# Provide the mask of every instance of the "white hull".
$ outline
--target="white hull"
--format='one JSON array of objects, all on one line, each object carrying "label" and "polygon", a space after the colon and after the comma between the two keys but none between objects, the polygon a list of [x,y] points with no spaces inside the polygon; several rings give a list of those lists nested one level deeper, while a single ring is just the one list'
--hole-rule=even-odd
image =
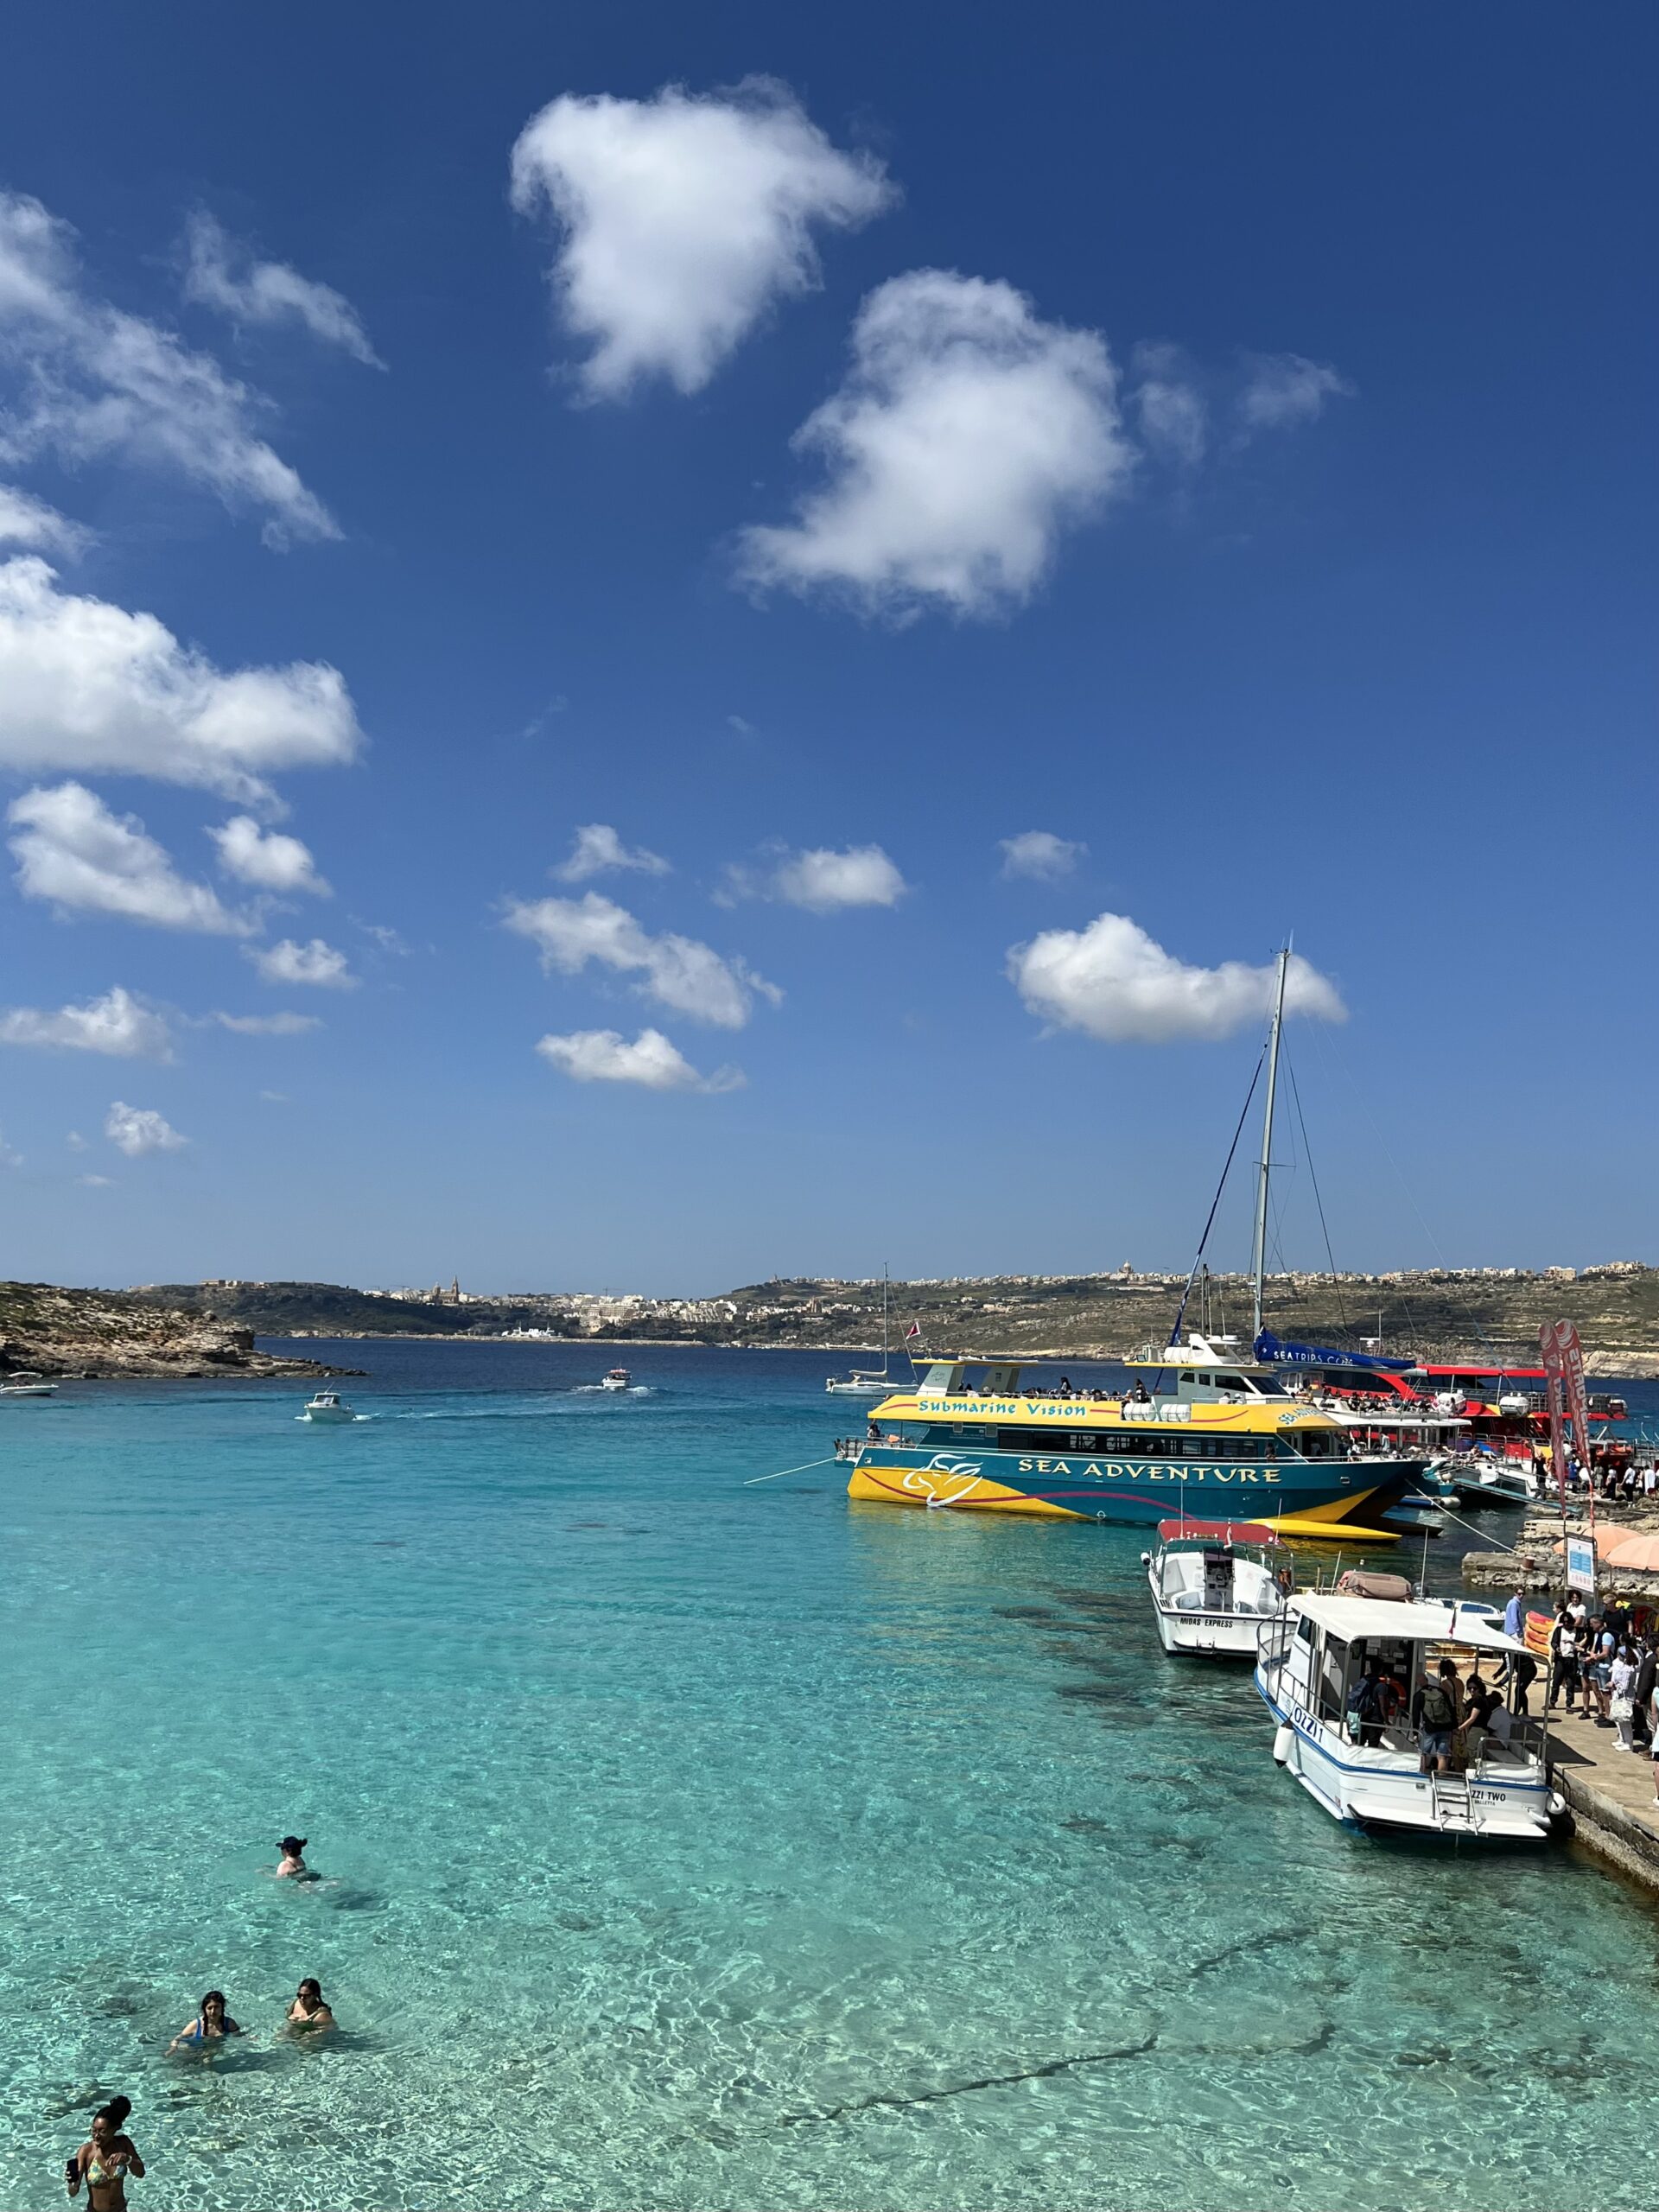
[{"label": "white hull", "polygon": [[57,1387],[55,1383],[39,1383],[0,1385],[0,1398],[44,1398],[54,1395]]},{"label": "white hull", "polygon": [[1305,1711],[1278,1706],[1264,1688],[1259,1671],[1255,1684],[1279,1726],[1274,1755],[1333,1819],[1361,1827],[1492,1840],[1538,1841],[1548,1839],[1553,1822],[1552,1792],[1529,1763],[1516,1758],[1512,1779],[1491,1760],[1465,1776],[1421,1773],[1416,1755],[1391,1729],[1376,1749],[1353,1745],[1321,1723],[1310,1729]]},{"label": "white hull", "polygon": [[349,1409],[307,1411],[298,1418],[315,1425],[345,1425],[353,1423],[359,1418],[354,1412]]},{"label": "white hull", "polygon": [[873,1376],[856,1376],[845,1380],[828,1379],[824,1387],[828,1394],[880,1398],[892,1395],[896,1386],[887,1378]]},{"label": "white hull", "polygon": [[1268,1567],[1245,1551],[1205,1549],[1177,1541],[1173,1546],[1163,1546],[1147,1560],[1147,1578],[1160,1642],[1166,1654],[1255,1660],[1262,1629],[1282,1611],[1283,1600]]}]

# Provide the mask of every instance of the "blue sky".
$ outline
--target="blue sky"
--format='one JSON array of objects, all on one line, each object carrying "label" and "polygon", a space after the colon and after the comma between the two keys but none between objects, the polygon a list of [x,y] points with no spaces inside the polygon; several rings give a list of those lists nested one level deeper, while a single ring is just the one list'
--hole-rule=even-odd
[{"label": "blue sky", "polygon": [[[228,1274],[696,1290],[778,1272],[931,1274],[1185,1264],[1250,1075],[1274,945],[1295,933],[1290,1047],[1338,1262],[1353,1267],[1656,1258],[1652,1127],[1652,25],[1644,14],[1149,5],[986,13],[482,5],[465,10],[285,9],[278,26],[211,9],[37,14],[11,35],[0,121],[0,801],[8,808],[0,1038],[8,1274],[109,1282]],[[1280,1256],[1323,1258],[1307,1175],[1286,1174]],[[1214,1256],[1244,1258],[1243,1189]]]}]

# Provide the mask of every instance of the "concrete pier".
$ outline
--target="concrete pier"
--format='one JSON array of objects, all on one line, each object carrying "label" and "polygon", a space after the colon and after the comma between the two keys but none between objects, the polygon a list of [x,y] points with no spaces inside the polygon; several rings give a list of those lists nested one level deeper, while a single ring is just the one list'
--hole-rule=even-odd
[{"label": "concrete pier", "polygon": [[1617,1730],[1578,1719],[1564,1719],[1559,1710],[1548,1717],[1552,1778],[1573,1810],[1579,1840],[1650,1888],[1659,1890],[1659,1805],[1655,1805],[1654,1767],[1649,1752],[1625,1753],[1617,1748]]}]

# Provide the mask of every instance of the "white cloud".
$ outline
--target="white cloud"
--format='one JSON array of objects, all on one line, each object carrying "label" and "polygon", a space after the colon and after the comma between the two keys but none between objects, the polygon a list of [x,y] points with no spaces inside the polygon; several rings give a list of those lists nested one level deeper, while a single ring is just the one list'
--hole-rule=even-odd
[{"label": "white cloud", "polygon": [[1001,873],[1005,878],[1027,878],[1050,882],[1071,874],[1089,849],[1084,842],[1064,839],[1052,832],[1033,830],[998,842],[1003,856]]},{"label": "white cloud", "polygon": [[[147,1057],[166,1061],[172,1058],[170,1031],[165,1018],[121,987],[114,987],[102,998],[52,1011],[20,1007],[0,1011],[0,1043],[30,1047],[88,1051],[112,1057]],[[68,1141],[74,1148],[82,1143],[73,1131]]]},{"label": "white cloud", "polygon": [[17,880],[24,896],[50,900],[62,914],[77,912],[104,913],[160,927],[219,934],[247,934],[256,925],[224,907],[209,887],[188,881],[175,873],[169,857],[135,816],[117,817],[86,786],[69,781],[50,789],[35,788],[10,804],[7,818],[16,828],[10,844],[18,862]]},{"label": "white cloud", "polygon": [[45,503],[12,486],[0,485],[0,543],[55,550],[71,555],[79,552],[87,542],[89,533]]},{"label": "white cloud", "polygon": [[81,1175],[75,1179],[79,1185],[89,1188],[104,1188],[113,1187],[114,1179],[99,1173],[89,1173]]},{"label": "white cloud", "polygon": [[208,1019],[228,1031],[239,1034],[262,1036],[291,1036],[307,1033],[322,1026],[319,1017],[289,1012],[277,1013],[266,1015],[238,1015],[216,1011]]},{"label": "white cloud", "polygon": [[648,1027],[632,1043],[613,1029],[545,1035],[534,1048],[551,1064],[578,1082],[625,1082],[658,1090],[690,1090],[707,1093],[726,1091],[743,1085],[741,1072],[728,1066],[706,1077],[690,1064],[665,1035]]},{"label": "white cloud", "polygon": [[357,988],[359,980],[350,971],[346,955],[315,937],[304,944],[286,938],[269,948],[247,946],[243,949],[265,982],[343,989]]},{"label": "white cloud", "polygon": [[24,772],[118,773],[204,787],[244,800],[270,797],[264,774],[283,768],[342,765],[354,759],[363,740],[343,679],[332,666],[303,663],[222,672],[200,654],[182,645],[156,617],[60,590],[54,571],[37,556],[21,556],[0,563],[0,766]]},{"label": "white cloud", "polygon": [[304,893],[324,897],[332,896],[331,887],[316,873],[313,856],[302,842],[289,835],[263,831],[254,818],[242,814],[207,832],[217,846],[222,871],[242,881],[276,893]]},{"label": "white cloud", "polygon": [[683,394],[699,391],[774,302],[810,289],[819,281],[812,226],[854,228],[881,212],[896,196],[874,157],[836,149],[783,85],[753,78],[730,92],[698,96],[671,85],[648,100],[564,94],[527,124],[511,157],[512,202],[524,214],[546,207],[563,234],[551,281],[567,326],[594,346],[581,373],[589,397],[620,398],[645,377],[664,376]]},{"label": "white cloud", "polygon": [[672,872],[669,861],[645,849],[627,849],[612,826],[595,823],[577,828],[569,859],[550,871],[559,880],[575,883],[608,871],[635,871],[658,877]]},{"label": "white cloud", "polygon": [[796,446],[824,457],[830,481],[802,499],[793,524],[749,529],[741,539],[740,575],[753,585],[839,590],[866,611],[906,618],[931,604],[962,615],[987,616],[1026,600],[1048,569],[1062,530],[1095,512],[1127,480],[1133,454],[1118,413],[1114,365],[1100,335],[1039,321],[1028,300],[1009,285],[926,269],[889,280],[864,300],[853,330],[853,366],[843,385],[797,433]]},{"label": "white cloud", "polygon": [[254,260],[249,248],[231,238],[213,216],[200,211],[190,219],[186,236],[188,258],[182,280],[186,297],[221,312],[238,326],[298,324],[323,343],[337,346],[365,365],[384,368],[354,308],[340,293],[325,283],[303,277],[287,264]]},{"label": "white cloud", "polygon": [[0,1167],[20,1167],[23,1163],[22,1155],[5,1142],[3,1136],[0,1134]]},{"label": "white cloud", "polygon": [[[1008,971],[1029,1009],[1059,1026],[1076,1028],[1108,1041],[1163,1042],[1222,1039],[1270,1011],[1275,983],[1275,964],[1254,967],[1231,961],[1212,969],[1186,964],[1171,956],[1128,917],[1104,912],[1081,931],[1052,930],[1008,952]],[[1334,985],[1296,955],[1287,971],[1286,1012],[1316,1014],[1330,1020],[1345,1020],[1345,1009]]]},{"label": "white cloud", "polygon": [[83,289],[72,230],[33,198],[0,191],[0,367],[14,371],[15,404],[0,418],[0,458],[21,459],[50,450],[71,463],[111,454],[178,472],[210,489],[230,508],[263,511],[270,542],[339,537],[338,526],[296,474],[254,431],[254,419],[269,404],[159,326],[115,308]]},{"label": "white cloud", "polygon": [[823,915],[855,906],[892,906],[910,889],[899,868],[880,846],[874,844],[842,849],[811,849],[791,854],[781,847],[763,868],[728,864],[716,902],[728,905],[746,898],[779,900]]},{"label": "white cloud", "polygon": [[105,1135],[128,1158],[137,1158],[158,1151],[172,1151],[182,1148],[190,1141],[170,1126],[157,1110],[136,1109],[118,1101],[112,1103],[105,1123]]},{"label": "white cloud", "polygon": [[776,1003],[782,993],[753,974],[740,958],[724,958],[707,944],[674,933],[652,937],[626,909],[590,891],[580,901],[555,899],[507,904],[504,925],[537,944],[545,966],[568,975],[578,974],[591,962],[620,972],[641,974],[640,992],[660,1003],[711,1026],[738,1029],[748,1020],[755,993]]},{"label": "white cloud", "polygon": [[1144,344],[1136,347],[1131,361],[1135,380],[1130,395],[1142,442],[1149,449],[1187,468],[1195,468],[1204,457],[1208,440],[1208,409],[1203,391],[1181,349],[1169,344]]},{"label": "white cloud", "polygon": [[1237,411],[1247,435],[1257,430],[1292,427],[1317,418],[1331,397],[1352,396],[1356,388],[1331,365],[1317,363],[1294,353],[1248,356],[1249,378],[1237,401]]},{"label": "white cloud", "polygon": [[78,1131],[71,1130],[67,1133],[65,1142],[67,1147],[73,1151],[81,1152],[87,1149],[87,1141]]}]

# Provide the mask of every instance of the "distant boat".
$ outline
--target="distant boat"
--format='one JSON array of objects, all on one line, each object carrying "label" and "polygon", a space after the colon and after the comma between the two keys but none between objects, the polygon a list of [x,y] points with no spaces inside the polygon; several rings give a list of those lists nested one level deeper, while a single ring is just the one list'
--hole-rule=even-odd
[{"label": "distant boat", "polygon": [[882,1281],[882,1338],[883,1363],[880,1371],[854,1369],[844,1377],[826,1378],[825,1389],[828,1394],[883,1398],[892,1395],[894,1387],[890,1376],[889,1298],[889,1276],[884,1265]]},{"label": "distant boat", "polygon": [[353,1409],[342,1399],[337,1391],[320,1389],[307,1403],[299,1419],[318,1424],[338,1424],[355,1421],[359,1417]]},{"label": "distant boat", "polygon": [[44,1398],[54,1395],[58,1387],[55,1382],[48,1381],[36,1372],[30,1370],[20,1370],[9,1380],[0,1382],[0,1398]]},{"label": "distant boat", "polygon": [[631,1386],[631,1376],[629,1370],[622,1367],[615,1367],[607,1372],[601,1381],[600,1389],[606,1391],[620,1392],[627,1390]]}]

